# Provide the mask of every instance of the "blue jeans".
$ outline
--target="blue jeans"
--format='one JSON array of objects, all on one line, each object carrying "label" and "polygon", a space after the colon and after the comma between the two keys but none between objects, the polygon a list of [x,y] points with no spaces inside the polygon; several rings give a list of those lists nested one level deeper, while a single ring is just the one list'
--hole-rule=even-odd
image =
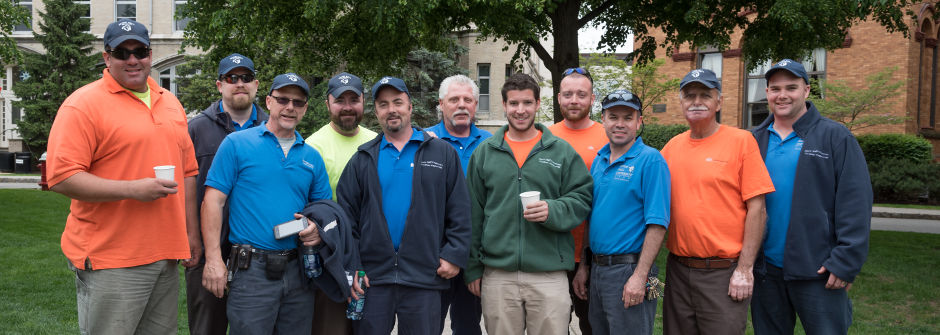
[{"label": "blue jeans", "polygon": [[300,334],[309,335],[311,331],[314,302],[314,295],[302,273],[297,259],[287,262],[285,271],[280,280],[269,280],[266,276],[264,255],[254,254],[249,269],[235,271],[233,280],[229,285],[230,289],[227,305],[227,312],[230,334]]},{"label": "blue jeans", "polygon": [[[625,284],[636,269],[636,264],[615,264],[607,266],[592,265],[590,274],[589,303],[589,318],[593,333],[602,335],[611,334],[652,334],[658,300],[645,300],[642,304],[626,308],[622,299]],[[649,276],[655,276],[659,273],[657,267],[654,263],[650,270]]]},{"label": "blue jeans", "polygon": [[423,289],[399,285],[392,284],[388,285],[376,285],[369,287],[366,293],[366,301],[363,307],[363,315],[361,320],[357,320],[352,322],[355,335],[385,335],[390,334],[395,324],[396,316],[398,323],[398,334],[407,335],[415,334],[422,335],[440,334],[440,290]]},{"label": "blue jeans", "polygon": [[481,299],[469,292],[468,288],[464,281],[464,270],[461,269],[458,275],[450,279],[450,288],[441,292],[441,304],[440,323],[441,333],[443,332],[446,315],[450,306],[451,328],[453,335],[480,335],[482,332],[480,326],[479,327],[482,314]]},{"label": "blue jeans", "polygon": [[793,334],[795,323],[795,315],[798,315],[806,334],[846,334],[852,321],[852,304],[845,289],[832,290],[824,288],[828,278],[813,280],[784,280],[782,268],[767,264],[766,274],[756,276],[754,294],[751,307],[752,318],[755,334]]}]

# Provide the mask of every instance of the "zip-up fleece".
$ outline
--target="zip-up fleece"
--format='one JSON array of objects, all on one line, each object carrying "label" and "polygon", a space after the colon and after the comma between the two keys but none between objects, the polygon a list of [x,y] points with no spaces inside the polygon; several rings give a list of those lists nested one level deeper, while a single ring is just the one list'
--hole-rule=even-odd
[{"label": "zip-up fleece", "polygon": [[[866,260],[868,249],[873,197],[869,173],[863,153],[852,133],[842,125],[822,116],[813,104],[807,101],[807,112],[793,124],[794,131],[804,141],[797,165],[790,213],[791,217],[787,233],[783,269],[785,280],[800,280],[826,278],[828,274],[816,274],[821,265],[841,279],[852,282]],[[769,134],[768,126],[773,122],[773,114],[760,125],[752,131],[759,145],[762,156],[766,159]],[[764,271],[763,261],[759,259],[757,271]]]},{"label": "zip-up fleece", "polygon": [[[205,184],[209,169],[220,144],[227,135],[235,131],[230,115],[220,109],[221,100],[218,100],[188,122],[188,132],[194,146],[196,158],[199,168],[199,172],[197,176],[196,185],[197,212],[201,219],[201,206],[205,192]],[[223,211],[223,216],[220,242],[223,260],[227,260],[231,246],[228,240],[228,206],[224,206]],[[268,115],[259,106],[253,105],[257,113],[256,120],[252,123],[251,128],[259,125],[268,119]],[[204,262],[204,258],[200,261]]]},{"label": "zip-up fleece", "polygon": [[361,263],[358,268],[365,271],[371,285],[395,284],[425,289],[443,290],[449,287],[449,281],[437,275],[441,258],[462,268],[466,266],[470,233],[470,209],[465,180],[457,153],[449,143],[423,132],[424,139],[415,154],[413,175],[411,204],[407,217],[401,243],[398,252],[394,249],[382,207],[382,192],[377,171],[377,163],[382,135],[360,146],[348,163],[339,180],[337,187],[337,201],[351,217],[353,226],[352,232],[357,244]]},{"label": "zip-up fleece", "polygon": [[[548,128],[536,123],[536,128],[542,132],[541,138],[532,149],[520,169],[509,146],[503,138],[508,126],[503,127],[478,147],[471,157],[468,170],[468,186],[471,194],[472,232],[470,258],[464,279],[469,283],[482,277],[484,265],[508,271],[539,272],[565,270],[572,270],[574,266],[574,242],[570,231],[589,216],[592,199],[593,182],[580,156],[568,143],[552,135]],[[523,209],[519,194],[528,191],[540,191],[540,199],[548,202],[549,214],[546,222],[536,223],[526,221],[522,215]]]}]

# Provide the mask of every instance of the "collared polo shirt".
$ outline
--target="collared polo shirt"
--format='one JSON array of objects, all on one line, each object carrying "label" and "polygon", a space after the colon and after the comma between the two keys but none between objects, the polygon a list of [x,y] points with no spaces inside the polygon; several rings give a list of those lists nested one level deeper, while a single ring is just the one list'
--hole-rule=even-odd
[{"label": "collared polo shirt", "polygon": [[382,135],[377,163],[377,170],[382,192],[382,205],[392,243],[396,251],[399,249],[409,209],[411,204],[412,186],[415,154],[424,139],[422,131],[412,128],[413,132],[412,136],[400,151]]},{"label": "collared polo shirt", "polygon": [[275,135],[267,129],[265,121],[260,126],[232,133],[223,140],[214,159],[205,184],[220,191],[228,196],[230,234],[228,239],[234,244],[249,244],[257,248],[268,250],[296,249],[296,236],[275,240],[273,232],[274,226],[294,219],[293,214],[301,211],[308,202],[331,198],[332,194],[322,158],[316,150],[304,143],[300,134],[295,131],[295,140],[286,157]]},{"label": "collared polo shirt", "polygon": [[443,139],[452,145],[459,155],[464,174],[466,176],[470,158],[475,148],[486,139],[492,136],[490,132],[479,128],[472,124],[470,127],[470,133],[468,137],[458,137],[451,134],[447,131],[444,121],[424,130],[435,133],[439,138]]},{"label": "collared polo shirt", "polygon": [[611,255],[640,253],[645,238],[647,225],[660,225],[668,229],[670,201],[670,173],[666,162],[659,152],[643,143],[639,136],[629,150],[614,161],[610,162],[611,149],[609,144],[602,147],[592,164],[591,173],[594,180],[594,199],[590,220],[589,239],[593,254]]},{"label": "collared polo shirt", "polygon": [[768,215],[765,239],[763,247],[765,256],[768,262],[778,267],[783,267],[784,251],[791,214],[791,206],[797,165],[804,141],[795,132],[791,132],[785,139],[781,139],[780,134],[773,129],[773,122],[768,126],[769,134],[765,163],[776,191],[766,195],[766,202]]},{"label": "collared polo shirt", "polygon": [[[246,129],[251,128],[253,124],[257,118],[257,110],[256,105],[252,104],[252,111],[249,118],[245,122],[242,126],[233,120],[231,121],[235,131],[238,131]],[[218,105],[219,107],[220,113],[225,113],[221,100]]]}]

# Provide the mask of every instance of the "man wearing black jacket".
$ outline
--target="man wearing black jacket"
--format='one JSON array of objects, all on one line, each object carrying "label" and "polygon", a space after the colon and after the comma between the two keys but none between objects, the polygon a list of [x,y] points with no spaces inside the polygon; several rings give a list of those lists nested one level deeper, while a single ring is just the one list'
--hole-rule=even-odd
[{"label": "man wearing black jacket", "polygon": [[768,106],[773,115],[752,131],[756,138],[776,191],[766,196],[768,219],[766,233],[759,259],[755,268],[756,278],[751,310],[755,334],[792,334],[797,315],[807,333],[832,334],[846,334],[852,321],[852,307],[847,292],[867,257],[873,196],[866,162],[857,141],[850,131],[840,124],[822,116],[811,102],[806,101],[810,91],[808,76],[802,64],[785,58],[774,65],[766,72]]},{"label": "man wearing black jacket", "polygon": [[[193,142],[199,168],[195,199],[187,199],[188,205],[195,206],[197,215],[194,222],[199,222],[201,205],[205,192],[205,181],[213,159],[220,144],[225,137],[232,132],[257,126],[268,119],[268,115],[254,102],[259,83],[254,77],[255,72],[252,60],[240,54],[234,53],[220,60],[216,85],[222,97],[189,122],[188,127],[189,134]],[[205,259],[201,257],[197,265],[186,269],[185,274],[190,334],[225,334],[227,329],[226,300],[217,298],[201,284]],[[223,259],[227,259],[231,246],[228,240],[227,207],[223,214],[221,243]],[[198,241],[190,241],[191,244],[202,245],[201,236]]]},{"label": "man wearing black jacket", "polygon": [[[440,334],[440,291],[449,288],[449,281],[467,264],[470,235],[470,203],[459,156],[450,144],[411,125],[412,104],[409,92],[403,81],[393,77],[383,77],[372,88],[377,118],[383,131],[380,136],[360,146],[347,165],[337,185],[337,201],[350,215],[361,261],[360,269],[365,270],[366,298],[362,320],[352,322],[355,334],[390,334],[397,316],[399,332],[411,334]],[[363,294],[355,280],[353,286],[357,296]]]}]

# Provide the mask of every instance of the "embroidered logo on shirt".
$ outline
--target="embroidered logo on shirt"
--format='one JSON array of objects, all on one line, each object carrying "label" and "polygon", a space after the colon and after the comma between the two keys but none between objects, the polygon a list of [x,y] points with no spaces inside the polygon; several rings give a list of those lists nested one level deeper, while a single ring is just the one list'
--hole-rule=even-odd
[{"label": "embroidered logo on shirt", "polygon": [[333,229],[337,227],[337,221],[334,220],[323,228],[323,232],[326,232]]},{"label": "embroidered logo on shirt", "polygon": [[632,178],[635,167],[632,165],[621,165],[616,172],[614,176],[614,180],[624,181],[628,181]]},{"label": "embroidered logo on shirt", "polygon": [[539,158],[538,161],[540,163],[546,164],[552,166],[552,167],[560,169],[562,165],[561,164],[554,161],[549,158]]},{"label": "embroidered logo on shirt", "polygon": [[440,163],[435,161],[424,161],[420,162],[420,165],[426,167],[430,167],[437,168],[443,170],[444,166]]},{"label": "embroidered logo on shirt", "polygon": [[816,149],[810,149],[803,151],[804,155],[816,157],[824,159],[828,159],[830,158],[830,154]]},{"label": "embroidered logo on shirt", "polygon": [[315,169],[314,165],[306,161],[307,160],[302,160],[302,164],[303,164],[309,168],[311,169]]}]

